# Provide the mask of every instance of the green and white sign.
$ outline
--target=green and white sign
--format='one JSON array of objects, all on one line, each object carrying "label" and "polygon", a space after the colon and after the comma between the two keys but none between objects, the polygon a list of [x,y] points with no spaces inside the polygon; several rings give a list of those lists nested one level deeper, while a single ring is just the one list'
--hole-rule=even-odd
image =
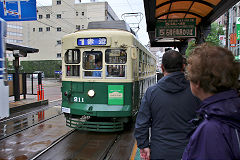
[{"label": "green and white sign", "polygon": [[124,86],[122,85],[108,85],[108,104],[113,105],[123,105],[124,103]]},{"label": "green and white sign", "polygon": [[156,38],[170,38],[187,37],[196,37],[196,19],[194,18],[185,18],[183,19],[159,19],[156,24]]},{"label": "green and white sign", "polygon": [[237,40],[240,40],[240,17],[237,17],[236,22],[236,28],[237,30],[236,29],[237,36]]},{"label": "green and white sign", "polygon": [[236,56],[235,55],[235,60],[238,61],[240,60],[240,55]]}]

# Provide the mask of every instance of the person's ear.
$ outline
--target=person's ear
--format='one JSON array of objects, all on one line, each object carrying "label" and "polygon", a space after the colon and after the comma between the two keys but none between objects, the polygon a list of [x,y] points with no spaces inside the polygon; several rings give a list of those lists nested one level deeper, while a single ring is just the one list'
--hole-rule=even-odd
[{"label": "person's ear", "polygon": [[162,63],[161,66],[162,73],[164,73],[165,69],[164,71],[164,68]]},{"label": "person's ear", "polygon": [[184,71],[186,66],[186,64],[183,64],[182,67],[182,69],[180,70]]}]

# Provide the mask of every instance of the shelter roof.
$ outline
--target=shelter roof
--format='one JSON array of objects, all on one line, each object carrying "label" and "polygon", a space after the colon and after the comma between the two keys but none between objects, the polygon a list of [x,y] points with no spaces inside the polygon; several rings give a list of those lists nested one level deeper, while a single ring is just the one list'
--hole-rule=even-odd
[{"label": "shelter roof", "polygon": [[196,25],[198,25],[202,23],[209,24],[213,22],[222,15],[230,8],[238,2],[240,1],[238,0],[144,0],[145,13],[146,17],[147,26],[147,30],[149,33],[151,43],[155,41],[154,38],[155,33],[156,21],[159,19],[177,19],[192,18],[196,18]]},{"label": "shelter roof", "polygon": [[14,44],[6,43],[6,50],[12,51],[17,50],[28,53],[34,53],[39,52],[39,49],[29,47],[25,46],[19,45]]}]

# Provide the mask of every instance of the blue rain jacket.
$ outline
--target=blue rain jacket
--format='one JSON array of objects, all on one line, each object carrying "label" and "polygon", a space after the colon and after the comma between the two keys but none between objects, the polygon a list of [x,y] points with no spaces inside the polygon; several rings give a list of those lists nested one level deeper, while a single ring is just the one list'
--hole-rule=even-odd
[{"label": "blue rain jacket", "polygon": [[191,137],[188,145],[185,150],[183,157],[183,160],[240,160],[240,141],[239,143],[240,135],[240,99],[237,91],[233,90],[222,92],[214,95],[204,100],[200,107],[201,107],[198,112],[203,115],[204,119],[195,131]]},{"label": "blue rain jacket", "polygon": [[[138,148],[142,149],[143,148],[150,147],[151,151],[151,159],[163,159],[170,160],[181,159],[184,149],[187,144],[189,139],[187,136],[194,126],[188,122],[196,116],[196,111],[200,103],[199,99],[192,95],[189,82],[185,78],[183,72],[174,72],[160,79],[157,84],[152,86],[148,88],[142,100],[138,115],[136,121],[134,134],[138,144]],[[149,127],[150,131],[151,134],[149,134]]]}]

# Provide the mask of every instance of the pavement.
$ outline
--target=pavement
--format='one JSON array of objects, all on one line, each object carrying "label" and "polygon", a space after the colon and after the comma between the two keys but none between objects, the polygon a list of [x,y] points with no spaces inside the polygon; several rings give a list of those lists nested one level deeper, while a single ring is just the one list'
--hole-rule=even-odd
[{"label": "pavement", "polygon": [[42,82],[44,90],[44,99],[40,100],[39,99],[37,93],[37,80],[34,80],[33,85],[33,93],[32,90],[32,84],[29,78],[27,81],[27,93],[26,98],[25,100],[22,94],[20,97],[20,101],[14,101],[14,96],[9,97],[9,102],[10,114],[18,112],[23,110],[41,106],[43,105],[47,105],[49,101],[53,101],[61,99],[61,82],[60,82],[56,79],[43,79]]}]

